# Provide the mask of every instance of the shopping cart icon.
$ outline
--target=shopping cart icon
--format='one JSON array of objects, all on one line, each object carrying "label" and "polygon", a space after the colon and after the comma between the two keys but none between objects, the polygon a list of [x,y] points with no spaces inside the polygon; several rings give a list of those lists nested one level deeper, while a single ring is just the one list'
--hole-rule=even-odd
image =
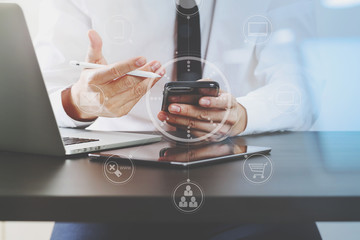
[{"label": "shopping cart icon", "polygon": [[259,176],[262,179],[264,179],[264,175],[265,169],[268,163],[267,162],[265,163],[250,163],[248,164],[250,169],[253,174],[253,178],[255,179]]}]

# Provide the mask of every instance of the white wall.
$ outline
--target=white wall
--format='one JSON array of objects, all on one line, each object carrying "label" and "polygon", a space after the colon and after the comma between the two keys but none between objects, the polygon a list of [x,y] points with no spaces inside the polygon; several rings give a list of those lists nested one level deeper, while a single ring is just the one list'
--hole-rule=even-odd
[{"label": "white wall", "polygon": [[7,222],[3,223],[3,231],[1,236],[1,231],[0,234],[0,240],[18,240],[22,239],[27,240],[48,240],[50,239],[54,223],[52,222]]}]

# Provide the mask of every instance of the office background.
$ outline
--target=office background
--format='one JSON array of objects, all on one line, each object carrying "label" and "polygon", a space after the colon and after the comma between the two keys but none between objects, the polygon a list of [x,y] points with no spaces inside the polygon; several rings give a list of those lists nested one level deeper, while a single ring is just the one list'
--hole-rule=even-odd
[{"label": "office background", "polygon": [[[357,106],[360,101],[360,96],[359,92],[360,88],[360,29],[358,25],[360,22],[360,7],[359,0],[317,0],[316,3],[318,37],[306,40],[303,44],[302,49],[302,53],[311,76],[313,80],[317,82],[318,87],[317,92],[320,109],[319,115],[311,130],[316,131],[360,131],[360,108]],[[0,240],[25,239],[30,239],[44,240],[49,238],[52,229],[53,223],[49,222],[34,223],[6,222],[0,222]],[[360,223],[318,223],[319,228],[324,240],[341,239],[356,239],[360,234]],[[22,0],[6,1],[0,0],[0,2],[14,2],[19,4],[23,9],[25,14],[32,38],[35,39],[38,28],[38,11],[42,0]]]}]

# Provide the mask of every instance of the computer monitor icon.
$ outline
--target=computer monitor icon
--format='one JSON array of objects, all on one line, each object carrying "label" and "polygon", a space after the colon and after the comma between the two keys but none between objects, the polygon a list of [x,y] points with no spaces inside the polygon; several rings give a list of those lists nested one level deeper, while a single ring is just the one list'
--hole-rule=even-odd
[{"label": "computer monitor icon", "polygon": [[269,33],[269,26],[268,22],[248,22],[248,37],[267,37]]},{"label": "computer monitor icon", "polygon": [[295,92],[291,91],[279,91],[276,97],[276,103],[277,105],[288,106],[296,105],[296,96]]}]

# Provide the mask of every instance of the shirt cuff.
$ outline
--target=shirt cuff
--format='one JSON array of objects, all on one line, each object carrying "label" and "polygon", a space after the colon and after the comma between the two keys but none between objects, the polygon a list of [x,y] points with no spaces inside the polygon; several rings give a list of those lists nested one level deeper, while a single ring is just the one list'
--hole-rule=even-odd
[{"label": "shirt cuff", "polygon": [[239,103],[246,109],[247,115],[247,125],[244,131],[238,135],[241,136],[253,134],[260,132],[261,127],[264,123],[262,121],[262,117],[258,115],[261,110],[260,111],[259,107],[261,108],[256,100],[248,96],[243,96],[245,97],[240,97],[236,99],[238,103]]},{"label": "shirt cuff", "polygon": [[77,121],[68,116],[63,107],[62,102],[62,95],[61,97],[62,91],[66,88],[63,88],[50,94],[50,99],[53,110],[57,123],[59,127],[82,128],[88,127],[90,125],[95,121],[89,122],[83,122]]}]

